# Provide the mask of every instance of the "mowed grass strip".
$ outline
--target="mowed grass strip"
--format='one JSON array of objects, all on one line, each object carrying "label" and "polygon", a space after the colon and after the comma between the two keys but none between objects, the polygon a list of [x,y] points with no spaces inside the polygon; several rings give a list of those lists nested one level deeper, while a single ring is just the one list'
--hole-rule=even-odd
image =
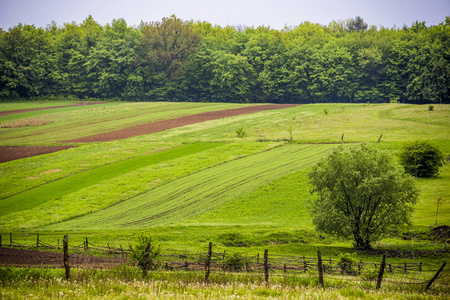
[{"label": "mowed grass strip", "polygon": [[154,225],[181,224],[191,218],[202,214],[240,197],[278,178],[305,168],[322,158],[334,145],[286,145],[275,149],[240,159],[181,178],[143,194],[86,216],[50,226],[58,229],[71,228],[121,228],[125,227],[134,228],[142,228]]},{"label": "mowed grass strip", "polygon": [[211,149],[223,145],[220,143],[197,143],[193,144],[186,144],[175,148],[145,156],[118,162],[60,179],[4,199],[0,201],[0,217],[11,213],[33,208],[48,201],[59,198],[65,195],[115,177],[150,165],[187,155]]}]

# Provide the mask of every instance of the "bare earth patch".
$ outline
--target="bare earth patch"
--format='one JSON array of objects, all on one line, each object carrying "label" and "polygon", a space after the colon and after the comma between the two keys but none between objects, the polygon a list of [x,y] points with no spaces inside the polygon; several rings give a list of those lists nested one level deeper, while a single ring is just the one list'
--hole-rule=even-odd
[{"label": "bare earth patch", "polygon": [[39,155],[51,153],[58,151],[65,150],[70,148],[74,148],[76,146],[0,146],[0,163],[15,160],[34,156]]}]

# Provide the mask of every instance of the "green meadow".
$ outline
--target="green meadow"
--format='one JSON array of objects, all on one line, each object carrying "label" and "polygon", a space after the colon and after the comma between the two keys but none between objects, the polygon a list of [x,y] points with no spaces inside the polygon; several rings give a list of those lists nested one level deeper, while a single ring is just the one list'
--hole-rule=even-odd
[{"label": "green meadow", "polygon": [[[103,143],[75,143],[76,148],[0,164],[0,232],[4,237],[12,231],[16,242],[33,243],[37,232],[45,242],[53,242],[68,233],[73,244],[80,244],[87,236],[97,245],[128,246],[139,232],[149,232],[162,247],[162,251],[205,251],[208,242],[213,242],[216,250],[259,254],[267,248],[272,253],[290,255],[314,255],[320,247],[326,257],[336,258],[343,253],[357,253],[358,259],[378,262],[381,257],[353,250],[351,242],[315,232],[308,209],[311,196],[307,175],[309,168],[337,146],[350,147],[359,143],[366,143],[395,155],[405,142],[415,140],[429,140],[440,147],[446,155],[450,155],[450,105],[435,105],[431,112],[426,105],[386,104],[310,104],[281,110],[267,111],[198,123],[152,134]],[[85,106],[61,108],[16,114],[0,117],[0,126],[20,120],[35,118],[52,121],[44,125],[0,129],[0,146],[31,145],[59,145],[60,141],[142,124],[210,111],[242,107],[249,104],[191,103],[138,103],[112,102]],[[420,258],[435,267],[449,257],[446,243],[433,239],[429,231],[437,225],[450,225],[450,164],[445,164],[436,178],[415,179],[421,193],[413,215],[412,225],[399,232],[392,232],[374,245],[377,250],[430,251],[431,255]],[[28,103],[0,103],[0,111],[71,104],[67,102]],[[238,127],[244,131],[244,137],[236,135]],[[442,198],[438,212],[436,200]]]}]

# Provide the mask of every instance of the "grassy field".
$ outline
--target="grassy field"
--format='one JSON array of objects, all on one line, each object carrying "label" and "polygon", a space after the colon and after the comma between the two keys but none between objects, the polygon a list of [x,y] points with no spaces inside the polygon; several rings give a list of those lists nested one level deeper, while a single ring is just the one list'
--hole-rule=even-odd
[{"label": "grassy field", "polygon": [[[42,239],[52,243],[67,233],[76,245],[88,237],[100,245],[129,246],[136,234],[149,231],[165,250],[200,251],[211,241],[218,250],[259,253],[266,249],[273,253],[289,255],[314,255],[320,247],[326,257],[337,257],[341,254],[357,252],[358,258],[370,261],[379,261],[380,255],[370,255],[353,249],[351,241],[343,240],[315,232],[308,210],[308,204],[311,197],[307,176],[309,168],[338,144],[349,146],[364,142],[395,155],[405,141],[429,140],[440,147],[446,155],[450,154],[450,106],[435,105],[434,111],[428,111],[428,106],[396,104],[315,104],[274,111],[268,111],[199,123],[152,134],[112,142],[77,144],[77,148],[0,164],[0,235],[12,232],[17,242],[29,243],[34,240],[33,233],[40,233]],[[0,125],[36,117],[51,122],[41,126],[8,128],[0,128],[0,145],[56,145],[61,140],[80,137],[121,128],[203,112],[241,107],[236,104],[182,103],[131,103],[116,102],[16,114],[0,117]],[[429,255],[420,258],[425,262],[437,266],[449,257],[448,252],[435,252],[447,249],[445,244],[431,239],[430,229],[436,225],[450,225],[450,165],[446,164],[436,178],[415,179],[421,193],[413,215],[413,226],[386,236],[374,245],[377,250],[430,251]],[[0,103],[0,111],[47,106],[67,105],[71,102],[31,103],[14,104]],[[361,291],[350,297],[358,298],[383,299],[386,294]],[[345,289],[329,289],[330,298],[345,298]],[[206,292],[203,288],[186,287],[191,298]],[[208,290],[213,298],[220,293],[232,295],[228,288],[218,287],[216,292]],[[257,298],[270,296],[272,291],[258,292],[259,286],[252,294]],[[120,290],[135,290],[125,284],[110,283]],[[166,288],[159,297],[164,298],[170,292],[181,297],[179,292]],[[22,292],[32,293],[34,283],[28,283]],[[238,137],[235,131],[242,127],[246,136]],[[436,219],[436,202],[440,197],[442,201]],[[283,285],[283,294],[296,292]],[[19,293],[21,288],[12,286],[13,293]],[[422,299],[415,293],[411,298]],[[58,283],[56,289],[65,289]]]}]

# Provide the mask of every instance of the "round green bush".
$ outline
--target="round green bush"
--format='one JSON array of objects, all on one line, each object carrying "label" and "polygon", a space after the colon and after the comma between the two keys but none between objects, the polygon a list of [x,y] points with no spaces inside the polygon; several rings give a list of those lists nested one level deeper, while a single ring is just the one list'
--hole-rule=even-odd
[{"label": "round green bush", "polygon": [[406,172],[414,176],[419,177],[432,177],[438,175],[439,169],[443,164],[444,156],[441,150],[436,146],[432,144],[428,141],[414,141],[404,145],[399,154],[400,158],[400,162],[404,167]]}]

